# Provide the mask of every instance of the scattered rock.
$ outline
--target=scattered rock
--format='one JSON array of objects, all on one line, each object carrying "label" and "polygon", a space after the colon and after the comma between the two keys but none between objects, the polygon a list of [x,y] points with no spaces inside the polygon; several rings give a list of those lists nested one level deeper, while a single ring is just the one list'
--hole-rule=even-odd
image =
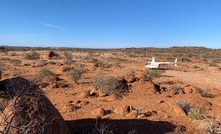
[{"label": "scattered rock", "polygon": [[154,84],[154,88],[155,90],[154,89],[155,93],[159,92],[158,93],[162,90],[160,90],[160,85],[156,84]]},{"label": "scattered rock", "polygon": [[62,113],[71,112],[81,108],[82,107],[76,106],[73,104],[67,104],[69,105],[65,105],[61,110]]},{"label": "scattered rock", "polygon": [[149,94],[154,94],[159,93],[160,89],[159,85],[155,84],[152,82],[140,80],[136,82],[134,84],[133,82],[132,89],[130,90],[134,91],[133,90],[137,92],[142,91],[140,90],[145,90],[145,94],[142,95]]},{"label": "scattered rock", "polygon": [[189,85],[185,86],[187,87],[183,87],[183,91],[187,94],[194,93],[194,94],[198,93],[197,88],[193,86]]},{"label": "scattered rock", "polygon": [[178,92],[178,94],[184,94],[184,92],[181,88]]},{"label": "scattered rock", "polygon": [[129,83],[132,83],[136,81],[138,79],[133,75],[127,75],[123,78]]},{"label": "scattered rock", "polygon": [[79,100],[78,100],[74,102],[73,101],[74,105],[81,107],[89,104],[89,102],[84,100],[83,101]]},{"label": "scattered rock", "polygon": [[50,83],[54,83],[59,80],[60,80],[60,78],[54,75],[49,75],[51,76],[45,76],[42,80],[42,82]]},{"label": "scattered rock", "polygon": [[99,116],[97,115],[101,116],[104,116],[106,113],[105,109],[101,108],[97,108],[93,110],[92,109],[91,114],[94,115]]},{"label": "scattered rock", "polygon": [[129,113],[128,107],[129,108],[127,105],[125,105],[117,107],[114,111],[115,114],[118,114],[122,116],[127,114],[128,113]]},{"label": "scattered rock", "polygon": [[173,96],[176,95],[176,91],[171,89],[170,88],[168,92],[167,92],[169,96]]},{"label": "scattered rock", "polygon": [[220,95],[221,91],[220,93],[221,90],[220,90],[216,88],[211,88],[210,90],[209,88],[209,93],[215,95]]},{"label": "scattered rock", "polygon": [[145,75],[143,73],[139,73],[134,77],[136,77],[138,81],[146,81]]},{"label": "scattered rock", "polygon": [[148,111],[143,114],[147,117],[151,116],[156,115],[157,115],[157,111],[151,110],[153,111]]},{"label": "scattered rock", "polygon": [[56,56],[54,52],[53,51],[49,51],[49,52],[44,53],[42,58],[47,60],[52,58],[52,57]]},{"label": "scattered rock", "polygon": [[98,90],[98,95],[99,97],[103,97],[107,96],[107,94],[100,90]]},{"label": "scattered rock", "polygon": [[162,100],[160,101],[159,102],[159,103],[163,103],[166,102]]},{"label": "scattered rock", "polygon": [[148,111],[143,114],[147,117],[148,117],[152,115],[153,114],[149,111]]},{"label": "scattered rock", "polygon": [[138,115],[138,114],[137,110],[132,110],[131,112],[126,115],[126,117],[132,118],[136,118]]},{"label": "scattered rock", "polygon": [[98,92],[100,92],[98,90],[94,88],[94,90],[93,88],[90,92],[90,96],[98,96]]},{"label": "scattered rock", "polygon": [[57,62],[56,61],[56,65],[61,66],[63,66],[63,63]]},{"label": "scattered rock", "polygon": [[187,116],[183,109],[178,106],[174,106],[173,110],[177,115],[182,116]]},{"label": "scattered rock", "polygon": [[90,90],[84,90],[83,92],[79,94],[79,97],[82,98],[86,98],[90,96]]},{"label": "scattered rock", "polygon": [[106,100],[111,101],[115,101],[119,99],[121,97],[117,96],[119,95],[113,94],[109,96],[107,96]]},{"label": "scattered rock", "polygon": [[192,103],[193,101],[193,105],[194,104],[202,110],[205,111],[207,111],[211,109],[212,103],[211,103],[203,98],[199,97],[196,99],[192,98],[191,101]]}]

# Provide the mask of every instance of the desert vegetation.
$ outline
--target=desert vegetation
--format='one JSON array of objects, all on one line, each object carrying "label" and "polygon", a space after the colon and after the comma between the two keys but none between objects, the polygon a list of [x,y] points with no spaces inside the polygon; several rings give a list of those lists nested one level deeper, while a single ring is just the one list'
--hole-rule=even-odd
[{"label": "desert vegetation", "polygon": [[[220,92],[221,86],[219,79],[221,76],[221,50],[217,49],[210,49],[202,47],[182,47],[160,48],[135,48],[113,49],[91,49],[69,48],[43,48],[13,47],[5,47],[4,51],[0,52],[1,57],[0,64],[1,73],[0,100],[1,105],[0,110],[0,132],[5,134],[13,131],[18,128],[18,132],[22,133],[31,132],[32,127],[36,125],[40,130],[32,133],[51,132],[53,128],[48,129],[48,125],[53,124],[59,115],[61,122],[68,125],[68,129],[73,133],[175,133],[216,133],[220,127],[221,117]],[[50,107],[54,107],[57,110],[56,115],[43,121],[47,117],[33,116],[24,118],[20,124],[16,124],[10,123],[10,119],[14,120],[18,115],[23,117],[22,112],[32,116],[33,110],[38,110],[37,105],[38,103],[44,112],[46,103],[40,102],[42,96],[46,97],[50,103]],[[173,61],[178,57],[178,67],[171,66],[161,69],[148,69],[143,66],[147,61],[151,61],[153,54],[157,61]],[[4,94],[9,89],[15,92],[15,96],[8,96],[6,100]],[[14,108],[12,118],[7,118],[6,109]],[[11,85],[16,84],[23,90],[15,88],[15,86],[5,86],[6,81],[10,81]],[[28,92],[37,88],[38,93]],[[40,121],[40,124],[33,124]],[[30,108],[25,106],[30,104]],[[4,125],[6,121],[9,125]],[[18,80],[19,84],[14,80]],[[22,91],[21,95],[18,91]],[[33,99],[35,96],[37,100]],[[21,81],[19,81],[17,75]]]}]

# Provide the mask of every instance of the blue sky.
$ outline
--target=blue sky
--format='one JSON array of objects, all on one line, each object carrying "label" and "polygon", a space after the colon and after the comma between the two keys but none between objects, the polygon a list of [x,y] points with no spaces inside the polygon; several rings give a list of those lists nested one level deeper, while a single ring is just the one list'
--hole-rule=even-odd
[{"label": "blue sky", "polygon": [[0,45],[7,45],[32,46],[52,46],[69,47],[92,48],[113,48],[136,47],[159,47],[182,46],[204,46],[210,48],[221,48],[221,0],[0,0]]}]

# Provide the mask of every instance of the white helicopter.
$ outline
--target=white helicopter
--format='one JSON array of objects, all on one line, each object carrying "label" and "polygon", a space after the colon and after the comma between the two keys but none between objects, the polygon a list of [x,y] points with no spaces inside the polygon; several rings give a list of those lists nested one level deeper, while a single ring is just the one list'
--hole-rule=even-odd
[{"label": "white helicopter", "polygon": [[147,68],[151,68],[151,69],[155,68],[159,68],[160,65],[170,65],[171,64],[177,66],[177,57],[174,62],[157,62],[155,61],[155,57],[152,57],[152,61],[145,64],[146,69]]}]

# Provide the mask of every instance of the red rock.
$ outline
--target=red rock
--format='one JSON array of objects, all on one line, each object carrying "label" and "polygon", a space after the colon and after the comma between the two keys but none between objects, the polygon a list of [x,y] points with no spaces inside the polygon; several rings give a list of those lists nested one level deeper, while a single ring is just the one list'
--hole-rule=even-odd
[{"label": "red rock", "polygon": [[[8,123],[10,120],[12,127],[9,128],[9,133],[17,134],[18,133],[30,133],[34,134],[45,133],[56,133],[69,134],[70,132],[68,127],[61,115],[58,111],[44,94],[37,86],[25,79],[21,77],[15,77],[17,78],[8,79],[0,82],[1,91],[0,96],[1,100],[3,99],[5,103],[3,108],[1,112],[5,113],[5,115],[1,114],[0,115],[1,122],[0,131],[3,132],[9,124]],[[6,86],[11,84],[13,82],[13,86]]]},{"label": "red rock", "polygon": [[120,106],[115,109],[114,112],[116,114],[122,115],[122,116],[127,114],[128,112],[128,106],[126,105],[122,105],[124,106]]},{"label": "red rock", "polygon": [[126,115],[126,117],[132,118],[136,118],[138,116],[138,112],[136,110],[132,110],[131,112]]},{"label": "red rock", "polygon": [[128,75],[123,78],[129,83],[132,83],[136,81],[137,78],[135,76],[131,75]]},{"label": "red rock", "polygon": [[93,115],[100,116],[104,116],[106,113],[106,111],[102,108],[97,108],[91,111],[92,116]]},{"label": "red rock", "polygon": [[173,109],[173,110],[177,115],[182,116],[187,116],[185,112],[184,113],[183,109],[178,106],[175,106]]},{"label": "red rock", "polygon": [[44,53],[42,58],[47,60],[53,58],[51,57],[55,56],[55,53],[52,51]]}]

